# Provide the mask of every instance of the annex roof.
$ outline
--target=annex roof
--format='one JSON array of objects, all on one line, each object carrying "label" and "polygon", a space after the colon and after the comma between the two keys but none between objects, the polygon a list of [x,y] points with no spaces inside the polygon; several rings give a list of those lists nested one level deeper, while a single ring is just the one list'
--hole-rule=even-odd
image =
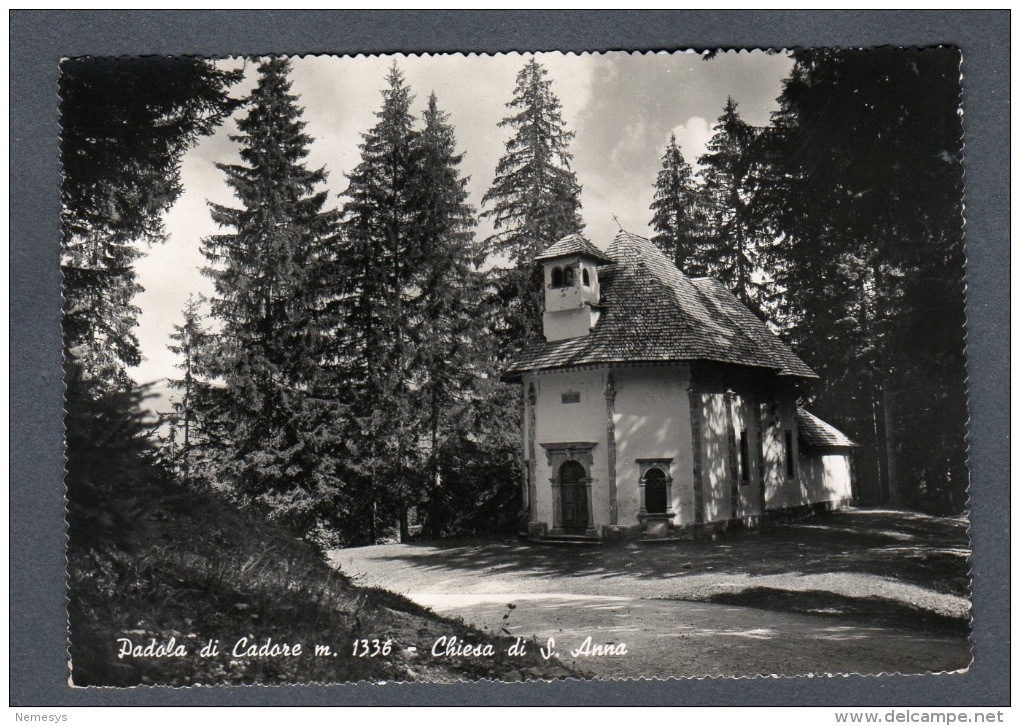
[{"label": "annex roof", "polygon": [[[611,261],[611,268],[598,268],[604,313],[588,335],[550,343],[540,340],[523,350],[505,375],[512,379],[525,372],[594,365],[680,362],[702,360],[772,369],[780,375],[817,379],[815,373],[719,282],[709,278],[693,280],[683,275],[649,240],[621,231],[603,256]],[[562,240],[535,259],[548,259],[551,252],[566,240]]]},{"label": "annex roof", "polygon": [[825,422],[802,408],[797,408],[796,421],[798,429],[798,437],[802,445],[813,447],[854,447],[859,446],[833,426]]},{"label": "annex roof", "polygon": [[586,255],[604,263],[613,262],[610,258],[585,238],[578,234],[574,234],[563,238],[552,245],[534,259],[537,261],[543,261],[580,254]]}]

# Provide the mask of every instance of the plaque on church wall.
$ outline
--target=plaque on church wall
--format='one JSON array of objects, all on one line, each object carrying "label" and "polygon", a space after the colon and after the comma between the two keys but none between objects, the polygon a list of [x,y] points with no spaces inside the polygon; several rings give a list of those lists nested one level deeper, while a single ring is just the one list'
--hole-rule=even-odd
[{"label": "plaque on church wall", "polygon": [[59,65],[70,680],[76,687],[194,686],[775,676],[962,673],[971,665],[964,344],[964,166],[959,49],[872,49],[222,57],[67,58]]}]

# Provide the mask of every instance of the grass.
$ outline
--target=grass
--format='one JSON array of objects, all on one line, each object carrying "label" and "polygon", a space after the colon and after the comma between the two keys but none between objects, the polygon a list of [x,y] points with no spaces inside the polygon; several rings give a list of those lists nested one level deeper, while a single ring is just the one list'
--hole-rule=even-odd
[{"label": "grass", "polygon": [[[573,674],[554,661],[542,661],[533,647],[525,657],[509,657],[506,652],[513,639],[498,638],[436,614],[388,591],[356,586],[347,576],[328,565],[314,549],[254,513],[240,511],[211,495],[169,490],[150,509],[145,521],[137,523],[141,542],[129,547],[68,547],[70,650],[74,686],[97,686],[328,683],[430,680],[434,682],[486,679],[514,680],[563,677]],[[237,657],[231,653],[235,643],[246,636],[250,643],[302,644],[303,654],[295,657]],[[453,657],[431,654],[433,645],[441,636],[455,636],[459,642],[492,643],[495,654],[490,657]],[[166,644],[172,638],[188,652],[184,657],[118,657],[122,638],[135,646]],[[366,639],[371,653],[374,640],[391,642],[388,655],[355,657],[354,642]],[[218,654],[206,658],[197,655],[209,641],[218,642]],[[314,645],[327,645],[335,655],[314,655]]]}]

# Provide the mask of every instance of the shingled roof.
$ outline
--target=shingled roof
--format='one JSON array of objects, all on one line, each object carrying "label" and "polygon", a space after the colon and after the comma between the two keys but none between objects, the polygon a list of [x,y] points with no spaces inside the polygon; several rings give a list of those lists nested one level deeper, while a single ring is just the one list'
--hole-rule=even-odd
[{"label": "shingled roof", "polygon": [[602,262],[613,262],[606,255],[589,241],[580,235],[575,234],[566,237],[556,242],[535,258],[536,262],[579,254],[583,254]]},{"label": "shingled roof", "polygon": [[[718,281],[708,278],[693,280],[685,276],[648,240],[622,231],[601,258],[612,260],[610,268],[600,268],[599,276],[604,312],[589,335],[550,343],[540,340],[523,351],[504,376],[513,380],[525,372],[595,365],[682,362],[701,360],[772,369],[780,375],[813,378],[818,376]],[[548,259],[556,244],[536,259]]]},{"label": "shingled roof", "polygon": [[798,429],[798,437],[802,446],[829,448],[835,447],[840,448],[859,446],[837,429],[802,408],[797,408],[796,421]]}]

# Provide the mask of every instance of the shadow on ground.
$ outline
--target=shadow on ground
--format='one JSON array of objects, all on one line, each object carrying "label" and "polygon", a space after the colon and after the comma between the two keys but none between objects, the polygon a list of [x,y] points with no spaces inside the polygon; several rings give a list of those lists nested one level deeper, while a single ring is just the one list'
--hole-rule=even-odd
[{"label": "shadow on ground", "polygon": [[[762,531],[737,533],[703,541],[590,545],[559,545],[477,539],[424,542],[336,552],[341,568],[345,551],[385,583],[407,592],[569,592],[698,601],[842,618],[870,624],[895,625],[928,632],[965,633],[969,627],[968,524],[964,518],[941,518],[899,510],[857,510],[836,512],[769,526]],[[485,589],[497,582],[502,588]]]},{"label": "shadow on ground", "polygon": [[862,598],[848,597],[825,591],[788,591],[774,588],[756,587],[737,592],[716,594],[703,598],[704,602],[811,615],[883,626],[951,635],[968,635],[970,627],[969,619],[944,615],[928,611],[888,598]]},{"label": "shadow on ground", "polygon": [[824,514],[794,522],[772,525],[760,532],[744,532],[702,541],[607,545],[552,545],[517,541],[467,540],[461,539],[416,543],[410,548],[394,548],[392,553],[379,557],[407,561],[421,567],[477,574],[481,570],[492,572],[519,572],[559,578],[624,575],[630,577],[661,579],[696,574],[740,574],[744,575],[860,573],[892,578],[943,593],[967,597],[969,593],[967,520],[960,518],[944,518],[893,510],[855,510]]},{"label": "shadow on ground", "polygon": [[[970,662],[967,521],[892,510],[849,510],[773,525],[761,532],[730,534],[706,541],[582,546],[477,539],[383,545],[331,551],[329,560],[357,582],[390,589],[446,615],[455,615],[488,633],[510,632],[543,643],[553,637],[568,666],[608,678],[825,673],[923,673],[961,670]],[[627,643],[626,658],[590,658],[573,653],[588,637],[599,643]]]}]

